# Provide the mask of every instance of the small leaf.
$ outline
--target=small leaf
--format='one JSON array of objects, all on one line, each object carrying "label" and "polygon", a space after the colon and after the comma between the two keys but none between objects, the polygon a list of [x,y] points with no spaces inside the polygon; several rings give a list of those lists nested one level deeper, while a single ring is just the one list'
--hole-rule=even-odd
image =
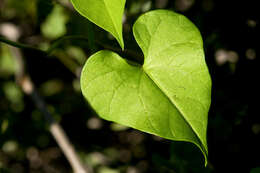
[{"label": "small leaf", "polygon": [[193,143],[200,148],[205,157],[205,164],[207,161],[207,144],[206,140],[207,116],[210,104],[211,90],[211,81],[205,61],[204,57],[202,40],[198,30],[186,17],[170,11],[164,10],[156,10],[145,14],[138,19],[133,27],[135,39],[143,51],[145,57],[143,66],[128,62],[115,53],[108,51],[99,51],[88,59],[83,69],[81,79],[81,87],[83,94],[92,106],[101,117],[107,120],[116,122],[142,131],[160,136],[169,139],[180,141],[185,141]]},{"label": "small leaf", "polygon": [[83,16],[105,30],[109,32],[115,37],[122,48],[123,49],[124,49],[124,45],[122,33],[122,20],[125,4],[125,0],[71,0],[72,3],[75,9]]}]

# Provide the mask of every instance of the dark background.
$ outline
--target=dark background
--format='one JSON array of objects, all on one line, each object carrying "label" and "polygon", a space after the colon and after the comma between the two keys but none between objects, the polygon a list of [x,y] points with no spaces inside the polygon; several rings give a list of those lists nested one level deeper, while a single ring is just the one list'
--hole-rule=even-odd
[{"label": "dark background", "polygon": [[[131,27],[138,16],[148,10],[161,8],[173,10],[183,14],[193,21],[200,30],[203,37],[207,64],[213,81],[212,96],[212,103],[209,115],[208,132],[209,164],[205,169],[203,157],[199,150],[191,144],[170,141],[99,119],[87,104],[80,91],[78,76],[81,68],[85,61],[92,53],[105,47],[119,51],[119,45],[109,34],[89,22],[74,11],[70,10],[71,6],[66,0],[60,0],[62,5],[55,0],[0,0],[0,35],[7,37],[6,32],[10,34],[9,38],[39,48],[45,49],[51,46],[59,38],[65,35],[82,35],[88,38],[94,37],[98,44],[76,39],[67,39],[59,43],[50,56],[39,51],[28,49],[22,49],[22,54],[26,65],[26,69],[54,117],[63,127],[80,156],[83,162],[91,167],[98,173],[208,173],[238,172],[245,173],[259,173],[260,167],[260,127],[259,114],[257,107],[259,102],[258,95],[258,79],[259,81],[257,50],[259,20],[257,14],[259,9],[255,1],[215,0],[127,0],[126,7],[126,20],[124,24],[124,35],[126,50],[138,54],[139,59],[134,58],[125,52],[119,53],[128,58],[142,63],[142,53],[135,42],[132,34]],[[48,130],[48,125],[40,112],[29,97],[25,95],[15,82],[15,72],[16,66],[11,48],[4,44],[0,43],[0,172],[13,172],[17,173],[36,172],[71,172],[70,166],[58,147]]]}]

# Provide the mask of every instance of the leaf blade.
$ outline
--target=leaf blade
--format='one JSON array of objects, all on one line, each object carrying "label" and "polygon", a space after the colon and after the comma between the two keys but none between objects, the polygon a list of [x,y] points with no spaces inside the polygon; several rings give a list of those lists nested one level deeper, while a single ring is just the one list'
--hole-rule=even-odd
[{"label": "leaf blade", "polygon": [[110,33],[114,36],[120,45],[123,50],[124,48],[124,44],[122,32],[122,20],[124,9],[125,4],[125,0],[103,0],[99,1],[95,0],[71,0],[72,3],[74,7],[81,15],[85,17],[89,20]]},{"label": "leaf blade", "polygon": [[[177,107],[187,121],[188,122],[193,122],[190,124],[193,129],[201,140],[203,144],[202,150],[205,156],[207,154],[206,133],[207,119],[207,115],[210,104],[211,80],[205,64],[202,41],[200,34],[197,28],[185,17],[176,13],[163,10],[158,10],[153,12],[149,12],[140,17],[134,25],[134,33],[136,40],[144,52],[149,52],[149,54],[145,53],[144,68],[147,73],[152,79]],[[197,102],[192,101],[193,109],[199,107],[195,114],[188,106],[183,106],[187,101],[187,95],[191,101],[199,98]],[[144,45],[143,40],[149,40],[148,45]],[[140,28],[144,28],[145,25],[146,29],[138,29]],[[194,119],[194,117],[198,118],[199,120]],[[173,30],[168,31],[169,28]],[[149,38],[142,38],[144,37],[151,37]],[[152,31],[147,31],[152,29]]]},{"label": "leaf blade", "polygon": [[[160,90],[155,84],[139,66],[133,66],[129,64],[115,53],[108,51],[99,51],[90,58],[83,69],[82,74],[81,85],[84,96],[89,100],[92,106],[102,118],[111,121],[119,122],[129,126],[155,135],[159,133],[166,135],[159,135],[169,139],[173,139],[173,133],[177,135],[182,135],[182,130],[188,129],[190,128],[185,128],[179,131],[177,130],[173,130],[171,125],[166,128],[160,128],[167,122],[170,124],[177,121],[183,123],[175,123],[183,125],[184,121],[178,114],[178,110],[174,108],[170,101]],[[174,121],[168,121],[168,117],[158,117],[158,114],[167,114],[170,112],[175,116]],[[104,96],[98,97],[103,93],[110,96],[105,98],[111,101],[104,100]],[[185,133],[193,134],[195,140],[196,137],[191,130]],[[189,141],[189,136],[178,140],[185,140]],[[99,107],[106,107],[105,110],[100,111]],[[103,70],[96,72],[93,67]],[[126,115],[122,116],[120,115],[125,114],[125,110],[128,110]],[[162,123],[160,124],[153,124],[153,122]],[[135,105],[130,108],[129,110],[129,105]],[[120,94],[114,93],[109,93],[114,91]],[[146,118],[142,119],[145,113]],[[87,73],[88,78],[84,77]],[[94,81],[95,85],[91,86]],[[128,78],[128,82],[124,80]],[[116,103],[112,102],[116,99]],[[172,129],[169,133],[168,129]],[[179,129],[183,128],[180,125]],[[125,87],[121,86],[125,84]],[[123,87],[120,91],[120,87]],[[134,116],[135,120],[132,119]]]},{"label": "leaf blade", "polygon": [[[134,26],[134,35],[138,44],[144,52],[145,57],[144,66],[132,65],[124,60],[116,54],[109,51],[101,51],[91,57],[87,62],[83,69],[81,79],[81,85],[83,94],[101,117],[107,120],[112,121],[172,140],[191,142],[200,148],[205,158],[205,164],[207,161],[207,146],[206,139],[207,115],[210,104],[211,80],[205,62],[201,36],[197,29],[189,20],[184,18],[184,30],[177,29],[176,33],[168,32],[173,26],[181,28],[179,22],[175,23],[175,17],[179,18],[178,14],[164,10],[157,10],[145,14],[138,19]],[[193,30],[186,30],[187,26]],[[148,24],[155,21],[150,27]],[[89,88],[88,85],[94,85]],[[169,25],[172,21],[173,25]],[[176,34],[183,35],[181,37]],[[174,41],[176,38],[178,42]]]}]

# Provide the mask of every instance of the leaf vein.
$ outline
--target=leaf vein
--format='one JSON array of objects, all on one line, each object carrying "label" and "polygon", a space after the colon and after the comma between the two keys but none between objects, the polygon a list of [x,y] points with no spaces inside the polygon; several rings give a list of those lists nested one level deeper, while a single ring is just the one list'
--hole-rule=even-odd
[{"label": "leaf vein", "polygon": [[140,101],[143,106],[144,111],[147,115],[147,119],[150,125],[154,130],[155,132],[159,131],[153,126],[155,125],[153,125],[148,112],[146,107],[142,99],[142,95],[141,97],[140,92],[141,94],[140,89],[142,78],[142,77],[145,73],[141,71],[138,83],[138,87],[137,94],[138,92],[138,97]]}]

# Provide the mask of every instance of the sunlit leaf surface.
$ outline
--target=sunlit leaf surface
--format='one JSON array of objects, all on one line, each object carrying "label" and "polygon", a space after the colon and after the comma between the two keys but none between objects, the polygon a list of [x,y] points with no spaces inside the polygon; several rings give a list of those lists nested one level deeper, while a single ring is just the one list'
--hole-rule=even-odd
[{"label": "sunlit leaf surface", "polygon": [[172,140],[192,142],[200,148],[207,161],[207,144],[206,140],[207,116],[210,104],[211,82],[207,67],[204,58],[202,39],[198,30],[186,17],[170,11],[164,10],[156,10],[142,15],[136,22],[133,28],[135,38],[142,50],[145,57],[144,64],[141,66],[137,64],[128,62],[115,53],[108,51],[100,51],[89,58],[83,69],[81,79],[81,87],[84,95],[91,105],[102,118],[112,121]]}]

